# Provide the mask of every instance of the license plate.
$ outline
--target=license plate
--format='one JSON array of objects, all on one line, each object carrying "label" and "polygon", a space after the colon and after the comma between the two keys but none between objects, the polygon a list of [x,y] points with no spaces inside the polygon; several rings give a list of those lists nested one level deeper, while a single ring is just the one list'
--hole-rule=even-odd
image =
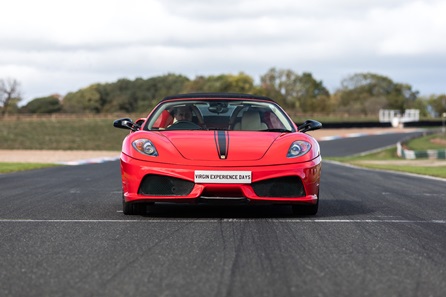
[{"label": "license plate", "polygon": [[195,183],[213,183],[236,184],[247,184],[251,183],[251,179],[252,173],[251,171],[216,171],[196,170],[194,177]]}]

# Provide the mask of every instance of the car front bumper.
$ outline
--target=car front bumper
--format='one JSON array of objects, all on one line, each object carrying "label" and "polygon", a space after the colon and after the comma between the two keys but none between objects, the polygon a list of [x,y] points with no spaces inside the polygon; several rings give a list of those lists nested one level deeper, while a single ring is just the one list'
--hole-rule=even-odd
[{"label": "car front bumper", "polygon": [[[132,158],[125,154],[121,154],[121,166],[123,197],[125,202],[175,202],[196,203],[203,200],[235,200],[239,198],[251,203],[257,203],[316,204],[318,199],[321,168],[321,156],[307,162],[281,165],[257,166],[238,166],[222,167],[169,164],[143,161]],[[238,183],[234,182],[226,183],[195,183],[195,172],[200,171],[206,171],[251,172],[251,183]]]}]

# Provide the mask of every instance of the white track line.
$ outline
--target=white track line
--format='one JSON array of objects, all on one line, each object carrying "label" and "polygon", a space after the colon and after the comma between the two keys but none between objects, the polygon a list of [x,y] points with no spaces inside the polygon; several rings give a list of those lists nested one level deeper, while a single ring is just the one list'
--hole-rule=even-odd
[{"label": "white track line", "polygon": [[142,220],[138,219],[130,220],[92,220],[84,219],[86,220],[56,219],[51,219],[47,220],[43,219],[0,219],[0,223],[183,223],[187,222],[192,223],[198,223],[237,222],[241,222],[265,220],[275,222],[298,223],[404,223],[408,224],[412,223],[435,224],[446,224],[446,220],[399,220],[395,219],[391,220],[385,219],[380,220],[378,219],[362,219],[364,220],[354,219],[351,220],[347,219],[313,219],[315,220],[307,219],[277,219],[271,218],[249,219],[202,219],[198,218],[196,219],[148,219]]}]

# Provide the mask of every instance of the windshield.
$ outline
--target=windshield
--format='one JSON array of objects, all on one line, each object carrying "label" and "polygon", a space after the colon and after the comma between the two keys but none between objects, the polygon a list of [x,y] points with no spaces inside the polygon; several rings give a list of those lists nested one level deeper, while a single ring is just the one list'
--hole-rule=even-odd
[{"label": "windshield", "polygon": [[187,101],[176,101],[166,102],[160,105],[151,115],[145,128],[147,130],[221,130],[256,131],[277,131],[279,132],[294,131],[294,128],[289,118],[278,105],[272,102],[259,102],[244,100],[203,100]]}]

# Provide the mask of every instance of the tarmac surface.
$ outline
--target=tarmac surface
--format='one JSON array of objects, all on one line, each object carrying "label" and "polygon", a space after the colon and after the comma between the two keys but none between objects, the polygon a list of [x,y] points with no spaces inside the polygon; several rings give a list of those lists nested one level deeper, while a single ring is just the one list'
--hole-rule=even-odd
[{"label": "tarmac surface", "polygon": [[[312,297],[353,296],[444,296],[446,291],[446,203],[445,180],[385,171],[369,170],[325,161],[322,170],[319,213],[315,216],[295,216],[288,205],[187,205],[159,204],[142,215],[127,216],[122,213],[121,179],[119,161],[77,166],[60,166],[0,175],[0,234],[2,242],[0,246],[0,296],[10,297],[23,296],[179,296],[183,297],[306,296]],[[353,137],[320,142],[323,156],[355,154],[394,143],[407,134],[388,134],[365,137]]]}]

